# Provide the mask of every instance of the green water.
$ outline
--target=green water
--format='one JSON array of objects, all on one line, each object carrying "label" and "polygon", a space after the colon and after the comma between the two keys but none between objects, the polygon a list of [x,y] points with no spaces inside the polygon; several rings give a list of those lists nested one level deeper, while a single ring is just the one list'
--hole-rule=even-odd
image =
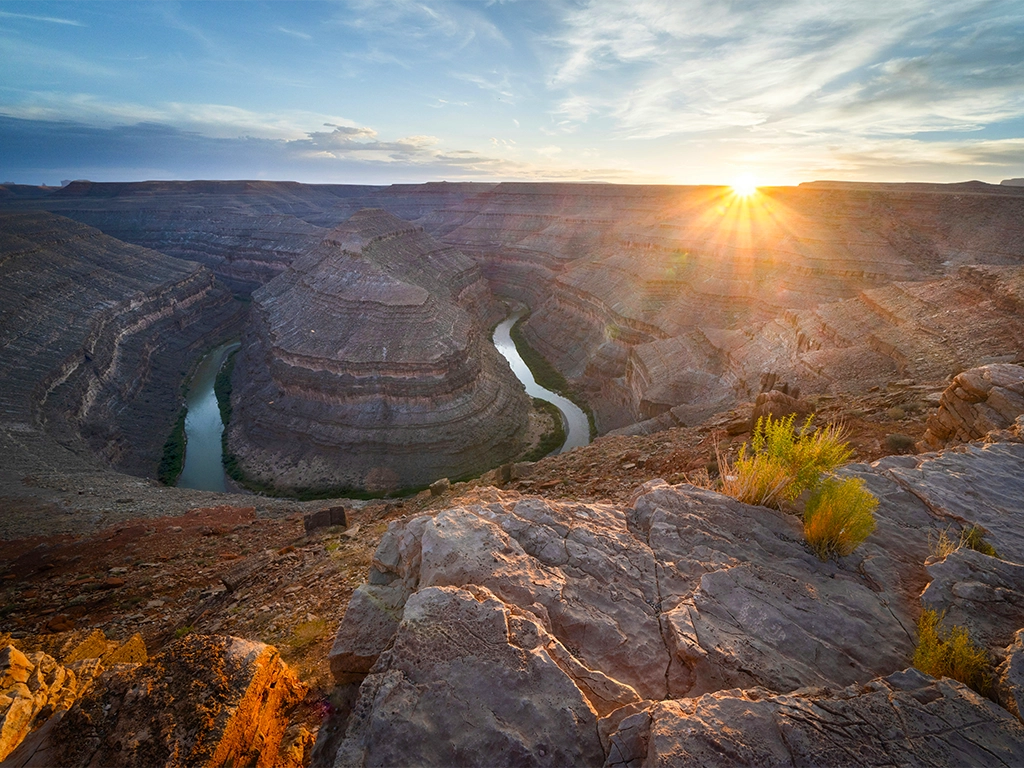
[{"label": "green water", "polygon": [[184,466],[177,483],[177,487],[223,492],[227,490],[222,460],[222,444],[221,437],[224,428],[214,391],[214,383],[218,372],[229,354],[240,346],[237,342],[229,342],[214,349],[202,360],[192,379],[186,396],[187,412],[185,424],[186,443]]}]

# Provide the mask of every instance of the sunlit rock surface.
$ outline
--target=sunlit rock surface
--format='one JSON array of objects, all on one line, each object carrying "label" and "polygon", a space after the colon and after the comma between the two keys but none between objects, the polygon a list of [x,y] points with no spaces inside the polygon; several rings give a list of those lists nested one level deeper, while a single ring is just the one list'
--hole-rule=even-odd
[{"label": "sunlit rock surface", "polygon": [[[1024,730],[1016,717],[958,684],[909,670],[922,603],[960,618],[1007,668],[999,696],[1014,701],[1021,690],[1011,643],[1024,620],[1020,596],[1018,527],[1024,490],[1024,444],[997,443],[969,452],[892,458],[843,470],[862,479],[879,499],[876,531],[850,556],[824,563],[810,552],[797,517],[687,486],[653,481],[641,487],[628,507],[508,497],[394,522],[377,548],[367,584],[357,590],[331,650],[332,671],[340,684],[364,679],[334,765],[447,764],[458,754],[468,762],[487,761],[485,750],[494,750],[498,762],[531,765],[669,765],[716,764],[843,765],[852,753],[933,766],[978,762],[1013,765],[1024,755]],[[948,527],[1000,520],[988,536],[1007,562],[963,550],[936,563],[931,542]],[[575,726],[559,726],[560,739],[549,738],[551,710],[573,715]],[[452,737],[455,721],[472,724]],[[601,754],[594,752],[594,730],[601,739]]]},{"label": "sunlit rock surface", "polygon": [[492,304],[475,262],[449,246],[442,245],[411,224],[379,210],[365,210],[334,231],[319,246],[254,295],[251,318],[236,371],[229,445],[247,476],[282,487],[341,487],[376,491],[429,484],[438,478],[478,474],[522,451],[529,402],[514,375],[488,339],[488,328],[502,316]]}]

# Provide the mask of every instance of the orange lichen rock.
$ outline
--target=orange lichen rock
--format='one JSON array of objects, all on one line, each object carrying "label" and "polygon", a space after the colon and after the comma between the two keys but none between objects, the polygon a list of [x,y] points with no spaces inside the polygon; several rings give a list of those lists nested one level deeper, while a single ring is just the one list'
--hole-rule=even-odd
[{"label": "orange lichen rock", "polygon": [[12,765],[53,764],[72,766],[218,766],[246,765],[262,768],[278,764],[283,745],[289,754],[295,752],[289,732],[289,713],[304,697],[306,690],[272,646],[235,637],[188,635],[142,665],[119,665],[107,671],[94,688],[58,719],[47,723],[28,739],[12,757]]}]

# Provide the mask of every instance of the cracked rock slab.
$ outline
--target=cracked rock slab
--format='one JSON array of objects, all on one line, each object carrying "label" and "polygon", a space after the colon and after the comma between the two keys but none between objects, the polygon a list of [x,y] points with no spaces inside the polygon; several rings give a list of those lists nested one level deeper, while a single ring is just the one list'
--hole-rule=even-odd
[{"label": "cracked rock slab", "polygon": [[852,686],[834,693],[822,689],[775,696],[762,689],[719,691],[699,698],[660,702],[623,720],[611,738],[606,768],[777,766],[896,765],[933,766],[1016,766],[1024,763],[1024,726],[1009,713],[957,682],[947,679],[937,680],[911,669],[859,686]]}]

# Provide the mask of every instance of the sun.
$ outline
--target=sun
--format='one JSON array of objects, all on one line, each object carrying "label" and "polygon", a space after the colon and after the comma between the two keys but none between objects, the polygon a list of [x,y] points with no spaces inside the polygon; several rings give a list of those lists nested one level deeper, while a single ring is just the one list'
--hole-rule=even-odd
[{"label": "sun", "polygon": [[734,195],[741,197],[748,197],[754,194],[757,190],[757,182],[751,174],[747,173],[737,178],[731,186]]}]

